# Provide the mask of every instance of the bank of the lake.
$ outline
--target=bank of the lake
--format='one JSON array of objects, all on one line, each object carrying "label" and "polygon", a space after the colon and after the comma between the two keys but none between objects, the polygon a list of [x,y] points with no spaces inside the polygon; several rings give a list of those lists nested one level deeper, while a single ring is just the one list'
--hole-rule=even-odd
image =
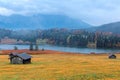
[{"label": "bank of the lake", "polygon": [[[39,45],[39,47],[40,51],[43,47],[45,50],[52,50],[56,51],[65,52],[78,53],[93,53],[91,52],[100,53],[115,53],[120,52],[120,49],[101,49],[95,48],[97,49],[87,48],[83,48],[71,47],[57,46],[52,45],[48,45],[44,44],[46,45]],[[29,45],[0,45],[0,49],[3,50],[14,50],[14,48],[15,46],[19,49],[17,50],[25,49],[29,49],[30,46]],[[34,47],[35,47],[35,46],[34,45]]]}]

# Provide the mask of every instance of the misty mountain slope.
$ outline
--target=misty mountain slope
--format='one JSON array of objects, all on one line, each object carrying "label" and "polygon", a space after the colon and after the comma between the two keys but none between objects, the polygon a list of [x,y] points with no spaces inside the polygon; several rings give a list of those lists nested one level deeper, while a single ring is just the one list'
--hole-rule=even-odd
[{"label": "misty mountain slope", "polygon": [[120,33],[120,22],[116,22],[112,23],[106,24],[99,26],[97,29],[96,27],[96,31],[111,32],[116,33]]},{"label": "misty mountain slope", "polygon": [[80,20],[71,18],[67,16],[63,15],[49,15],[37,14],[39,15],[27,16],[18,15],[4,16],[0,16],[0,28],[15,29],[39,29],[37,28],[42,29],[58,28],[62,28],[75,29],[79,29],[91,27],[90,25]]},{"label": "misty mountain slope", "polygon": [[86,30],[92,32],[98,31],[105,32],[111,32],[117,34],[115,33],[120,34],[120,22],[115,22],[113,23],[106,24],[99,26],[95,26],[85,29]]}]

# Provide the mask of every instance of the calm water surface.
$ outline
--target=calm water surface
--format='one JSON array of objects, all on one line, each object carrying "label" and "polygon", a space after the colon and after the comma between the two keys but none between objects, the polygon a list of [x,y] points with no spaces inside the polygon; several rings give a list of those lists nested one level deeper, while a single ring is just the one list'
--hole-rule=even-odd
[{"label": "calm water surface", "polygon": [[[48,50],[54,50],[58,51],[69,52],[82,53],[89,53],[93,52],[98,53],[109,53],[116,52],[120,52],[120,49],[95,49],[87,48],[83,48],[69,47],[56,46],[50,45],[39,45],[39,49],[45,48],[43,49]],[[19,50],[20,49],[29,49],[29,45],[4,45],[0,45],[0,49],[3,50],[13,50],[14,48],[14,46],[17,46]]]}]

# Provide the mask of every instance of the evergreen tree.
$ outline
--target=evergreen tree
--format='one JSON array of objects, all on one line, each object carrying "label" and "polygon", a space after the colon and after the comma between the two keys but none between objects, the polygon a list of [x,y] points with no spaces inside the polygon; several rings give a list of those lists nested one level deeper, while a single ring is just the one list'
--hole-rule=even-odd
[{"label": "evergreen tree", "polygon": [[30,49],[28,50],[33,51],[33,43],[30,43]]},{"label": "evergreen tree", "polygon": [[17,46],[14,46],[14,50],[18,50]]},{"label": "evergreen tree", "polygon": [[39,50],[37,42],[35,45],[35,49],[36,51]]}]

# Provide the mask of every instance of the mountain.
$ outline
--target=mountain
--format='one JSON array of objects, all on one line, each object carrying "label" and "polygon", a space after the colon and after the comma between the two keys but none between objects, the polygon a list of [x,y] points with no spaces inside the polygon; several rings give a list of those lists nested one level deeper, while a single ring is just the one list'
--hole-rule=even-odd
[{"label": "mountain", "polygon": [[84,30],[86,30],[92,32],[98,31],[105,32],[111,32],[116,34],[120,34],[120,22],[115,22],[113,23],[105,24],[98,26],[91,27]]},{"label": "mountain", "polygon": [[120,22],[115,22],[113,23],[105,24],[100,26],[96,28],[96,32],[97,31],[110,32],[115,33],[120,33]]},{"label": "mountain", "polygon": [[70,17],[63,15],[51,15],[43,14],[45,15],[41,14],[38,14],[36,15],[27,16],[19,15],[4,16],[0,16],[0,28],[15,29],[44,29],[57,28],[61,28],[76,29],[81,29],[90,27],[92,26],[80,20],[76,19],[74,19]]}]

